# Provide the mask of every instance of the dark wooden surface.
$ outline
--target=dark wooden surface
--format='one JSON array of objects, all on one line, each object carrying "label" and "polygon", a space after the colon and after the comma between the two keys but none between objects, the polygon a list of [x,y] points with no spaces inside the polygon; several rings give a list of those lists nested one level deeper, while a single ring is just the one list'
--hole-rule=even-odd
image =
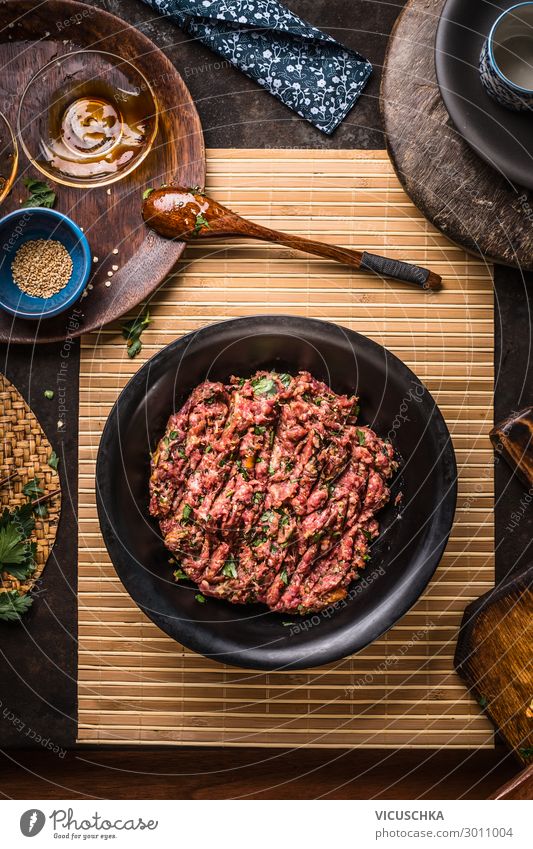
[{"label": "dark wooden surface", "polygon": [[[0,5],[0,68],[9,69],[2,82],[2,109],[15,127],[21,93],[35,72],[54,57],[82,48],[105,50],[131,60],[141,70],[152,87],[160,109],[158,133],[152,150],[144,161],[130,176],[108,187],[81,189],[54,184],[57,194],[56,209],[69,215],[84,229],[93,254],[100,262],[93,264],[89,282],[94,287],[77,305],[82,312],[78,327],[70,330],[71,337],[100,327],[134,307],[156,289],[172,268],[184,249],[183,243],[164,240],[144,227],[140,212],[143,188],[175,180],[186,185],[203,185],[205,176],[204,146],[199,118],[186,87],[174,67],[152,42],[132,27],[125,27],[122,21],[102,10],[87,12],[87,5],[69,0],[8,0]],[[70,332],[66,314],[39,322],[16,319],[0,310],[0,342],[37,342],[61,340]],[[44,179],[39,171],[29,162],[21,148],[18,174],[11,194],[2,207],[2,214],[19,208],[21,199],[28,195],[22,180],[28,176]],[[113,265],[118,265],[109,288],[104,286]],[[76,16],[80,16],[82,23],[75,25]]]},{"label": "dark wooden surface", "polygon": [[397,752],[362,750],[358,751],[234,749],[145,749],[139,750],[106,750],[84,749],[69,753],[64,758],[38,750],[32,752],[10,751],[0,755],[3,794],[10,798],[32,798],[203,799],[258,798],[306,799],[315,798],[340,799],[483,799],[498,791],[500,785],[512,779],[517,769],[511,758],[492,751],[467,752],[455,751],[429,752],[419,750]]},{"label": "dark wooden surface", "polygon": [[529,568],[490,591],[466,608],[455,654],[455,666],[492,721],[501,736],[525,765],[532,761],[533,751],[532,713],[533,709],[531,644],[533,615],[533,565]]},{"label": "dark wooden surface", "polygon": [[[0,345],[0,369],[17,387],[28,404],[34,411],[60,461],[58,467],[62,492],[61,516],[54,547],[43,574],[34,604],[21,625],[0,623],[0,745],[18,747],[35,745],[36,735],[52,739],[57,746],[73,746],[77,735],[77,502],[78,388],[79,354],[77,341],[48,345],[35,350],[27,347]],[[46,388],[55,391],[53,400],[45,399],[43,393]]]},{"label": "dark wooden surface", "polygon": [[207,147],[245,148],[380,149],[384,147],[382,130],[378,107],[380,78],[387,41],[393,23],[405,0],[308,0],[284,0],[285,4],[304,19],[326,31],[346,46],[362,53],[373,63],[373,73],[361,97],[332,136],[325,135],[207,48],[196,42],[175,25],[138,0],[90,0],[91,5],[101,7],[120,16],[154,40],[176,67],[190,91],[201,117]]},{"label": "dark wooden surface", "polygon": [[533,193],[511,184],[480,159],[464,140],[454,126],[444,106],[436,80],[434,57],[434,44],[439,15],[446,0],[410,0],[397,22],[389,43],[381,89],[381,105],[388,150],[398,175],[407,192],[426,217],[455,242],[490,259],[526,270],[533,270],[533,242],[529,215],[533,210]]}]

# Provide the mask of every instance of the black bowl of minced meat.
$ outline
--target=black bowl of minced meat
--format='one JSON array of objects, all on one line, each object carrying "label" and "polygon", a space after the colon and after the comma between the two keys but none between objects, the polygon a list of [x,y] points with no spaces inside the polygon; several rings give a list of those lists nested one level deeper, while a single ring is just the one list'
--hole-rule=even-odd
[{"label": "black bowl of minced meat", "polygon": [[254,316],[214,324],[176,340],[147,362],[125,387],[110,415],[103,433],[97,463],[97,504],[103,537],[120,579],[138,606],[165,632],[184,645],[218,661],[251,668],[278,669],[318,666],[358,652],[390,628],[419,598],[439,563],[453,523],[457,485],[456,463],[450,435],[434,399],[410,369],[382,346],[348,329],[318,320],[285,316]]}]

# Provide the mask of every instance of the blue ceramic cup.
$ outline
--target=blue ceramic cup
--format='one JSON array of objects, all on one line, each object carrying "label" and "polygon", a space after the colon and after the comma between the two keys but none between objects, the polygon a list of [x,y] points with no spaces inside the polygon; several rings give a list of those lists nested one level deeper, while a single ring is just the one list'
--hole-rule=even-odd
[{"label": "blue ceramic cup", "polygon": [[[79,299],[87,283],[91,267],[91,258],[89,245],[83,232],[69,217],[55,210],[41,207],[20,208],[0,219],[0,307],[19,318],[39,320],[57,315],[67,309]],[[13,280],[12,263],[18,250],[26,241],[48,239],[60,241],[69,253],[72,263],[72,272],[68,283],[57,293],[47,298],[35,297],[22,291]]]},{"label": "blue ceramic cup", "polygon": [[524,111],[533,109],[533,2],[524,2],[513,6],[499,15],[492,27],[482,49],[480,60],[480,73],[481,81],[488,94],[502,106],[515,111]]}]

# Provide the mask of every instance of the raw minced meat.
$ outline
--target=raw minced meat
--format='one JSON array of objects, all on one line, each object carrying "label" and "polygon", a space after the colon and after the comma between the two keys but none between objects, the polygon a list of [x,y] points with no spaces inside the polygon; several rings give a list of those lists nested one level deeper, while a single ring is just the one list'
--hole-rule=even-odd
[{"label": "raw minced meat", "polygon": [[263,602],[272,610],[303,614],[318,611],[346,596],[348,587],[366,565],[369,542],[379,533],[375,513],[389,500],[388,480],[397,467],[391,445],[369,428],[357,425],[358,398],[337,394],[306,372],[291,375],[260,371],[247,379],[232,378],[229,385],[206,381],[196,388],[180,411],[172,415],[152,459],[150,486],[150,513],[158,518],[164,542],[177,561],[180,574],[195,582],[202,593],[238,603]]}]

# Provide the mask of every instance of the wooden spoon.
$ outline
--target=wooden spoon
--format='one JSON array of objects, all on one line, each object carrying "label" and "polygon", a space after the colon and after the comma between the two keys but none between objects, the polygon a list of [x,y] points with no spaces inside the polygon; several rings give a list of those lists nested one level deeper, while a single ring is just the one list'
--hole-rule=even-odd
[{"label": "wooden spoon", "polygon": [[150,191],[145,198],[142,209],[143,220],[153,229],[163,236],[188,242],[199,238],[238,235],[273,242],[340,262],[356,268],[360,268],[416,285],[425,290],[438,290],[442,288],[442,278],[430,270],[401,261],[351,249],[347,249],[297,236],[286,234],[262,226],[243,218],[195,189],[188,189],[175,186],[169,186]]}]

